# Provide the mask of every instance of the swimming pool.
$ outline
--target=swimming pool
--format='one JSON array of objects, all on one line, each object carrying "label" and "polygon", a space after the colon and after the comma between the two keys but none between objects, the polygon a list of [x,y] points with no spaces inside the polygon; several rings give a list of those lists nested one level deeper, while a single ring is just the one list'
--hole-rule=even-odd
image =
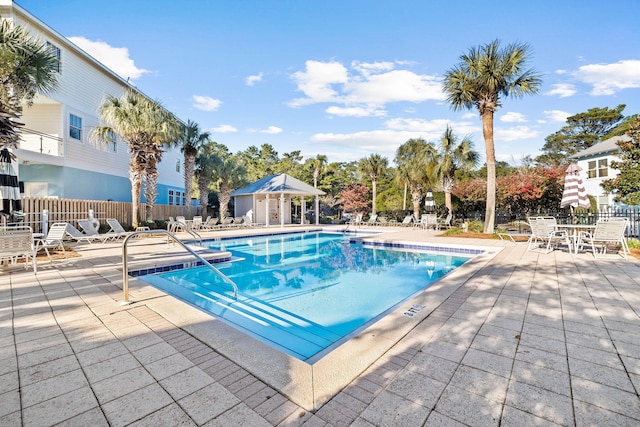
[{"label": "swimming pool", "polygon": [[462,264],[479,252],[449,249],[447,253],[439,251],[437,247],[399,245],[395,247],[362,243],[359,239],[341,234],[315,232],[246,237],[207,242],[209,248],[231,252],[236,260],[216,265],[223,273],[237,284],[239,289],[238,300],[233,299],[231,288],[206,267],[172,271],[140,278],[167,292],[202,309],[270,345],[301,360],[316,360],[415,294],[427,288],[436,280]]}]

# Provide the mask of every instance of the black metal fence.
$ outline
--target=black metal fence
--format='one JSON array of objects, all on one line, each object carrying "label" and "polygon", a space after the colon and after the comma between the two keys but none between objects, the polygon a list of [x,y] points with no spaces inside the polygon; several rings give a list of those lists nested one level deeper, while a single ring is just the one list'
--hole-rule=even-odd
[{"label": "black metal fence", "polygon": [[[614,217],[625,217],[629,218],[629,226],[626,233],[628,237],[640,237],[640,209],[616,209],[595,211],[580,209],[573,212],[567,209],[560,210],[545,210],[526,212],[510,212],[500,211],[496,212],[496,226],[503,227],[517,228],[518,231],[524,233],[529,231],[528,227],[518,222],[526,222],[530,216],[552,216],[557,218],[558,223],[563,224],[584,224],[593,225],[600,219]],[[469,220],[484,221],[485,211],[468,212],[465,219]]]}]

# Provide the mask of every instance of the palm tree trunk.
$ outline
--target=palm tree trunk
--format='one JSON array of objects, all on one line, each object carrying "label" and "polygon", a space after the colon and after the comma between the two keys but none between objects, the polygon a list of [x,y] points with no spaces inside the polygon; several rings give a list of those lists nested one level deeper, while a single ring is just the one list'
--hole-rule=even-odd
[{"label": "palm tree trunk", "polygon": [[454,184],[453,180],[449,177],[444,177],[442,181],[442,184],[443,190],[445,194],[445,205],[448,209],[448,213],[453,213],[452,206],[452,199],[451,195],[453,188],[453,184]]},{"label": "palm tree trunk", "polygon": [[192,185],[193,178],[194,174],[194,168],[196,156],[188,154],[185,154],[184,165],[185,190],[186,195],[187,203],[190,207],[191,196],[193,192]]},{"label": "palm tree trunk", "polygon": [[149,162],[148,166],[145,173],[146,181],[145,193],[146,205],[146,221],[153,221],[153,212],[155,205],[157,197],[157,191],[158,171],[156,165],[155,159],[152,157]]},{"label": "palm tree trunk", "polygon": [[483,128],[483,132],[486,148],[487,180],[487,187],[486,208],[484,230],[485,234],[494,234],[496,199],[496,174],[495,151],[493,136],[493,118],[494,114],[492,110],[487,109],[482,116]]},{"label": "palm tree trunk", "polygon": [[421,192],[421,188],[416,186],[416,187],[411,186],[410,190],[412,199],[414,214],[414,218],[419,220],[420,216],[420,203],[422,196]]},{"label": "palm tree trunk", "polygon": [[132,163],[130,166],[129,176],[131,184],[132,202],[132,225],[135,227],[139,225],[138,213],[140,206],[140,198],[142,183],[142,174],[139,169],[135,167]]},{"label": "palm tree trunk", "polygon": [[230,194],[231,192],[228,184],[224,182],[220,185],[219,201],[220,205],[220,215],[221,219],[227,216],[228,210],[228,206],[230,199]]},{"label": "palm tree trunk", "polygon": [[372,214],[376,214],[376,207],[377,187],[377,182],[376,180],[372,180],[372,197],[373,195],[372,204]]},{"label": "palm tree trunk", "polygon": [[206,218],[207,214],[207,208],[209,193],[209,180],[202,176],[200,176],[198,180],[198,184],[202,216]]}]

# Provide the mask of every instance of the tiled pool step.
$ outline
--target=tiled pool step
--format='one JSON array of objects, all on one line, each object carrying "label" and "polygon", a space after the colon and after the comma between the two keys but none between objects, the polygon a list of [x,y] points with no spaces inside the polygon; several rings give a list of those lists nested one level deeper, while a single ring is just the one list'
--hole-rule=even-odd
[{"label": "tiled pool step", "polygon": [[229,292],[228,287],[207,281],[208,274],[203,274],[199,284],[189,283],[176,283],[155,275],[145,277],[145,281],[179,298],[205,310],[241,329],[246,333],[258,339],[272,341],[272,345],[291,355],[303,360],[308,359],[342,337],[322,326],[301,318],[267,303],[240,295],[237,301],[225,294]]}]

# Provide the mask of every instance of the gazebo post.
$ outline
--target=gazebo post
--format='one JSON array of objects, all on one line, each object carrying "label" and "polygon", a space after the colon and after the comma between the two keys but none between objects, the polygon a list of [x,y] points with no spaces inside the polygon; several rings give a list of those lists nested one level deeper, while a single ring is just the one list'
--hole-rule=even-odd
[{"label": "gazebo post", "polygon": [[282,194],[281,192],[280,203],[280,222],[281,228],[284,228],[284,224],[285,224],[284,220],[284,216],[285,196],[284,191]]},{"label": "gazebo post", "polygon": [[317,194],[315,197],[315,224],[318,225],[319,225],[319,197]]},{"label": "gazebo post", "polygon": [[305,224],[306,204],[306,201],[304,197],[305,196],[300,196],[301,198],[301,215],[300,224],[303,225]]},{"label": "gazebo post", "polygon": [[266,214],[266,218],[265,222],[267,228],[268,227],[270,226],[269,207],[269,193],[266,193],[265,196],[265,204]]}]

